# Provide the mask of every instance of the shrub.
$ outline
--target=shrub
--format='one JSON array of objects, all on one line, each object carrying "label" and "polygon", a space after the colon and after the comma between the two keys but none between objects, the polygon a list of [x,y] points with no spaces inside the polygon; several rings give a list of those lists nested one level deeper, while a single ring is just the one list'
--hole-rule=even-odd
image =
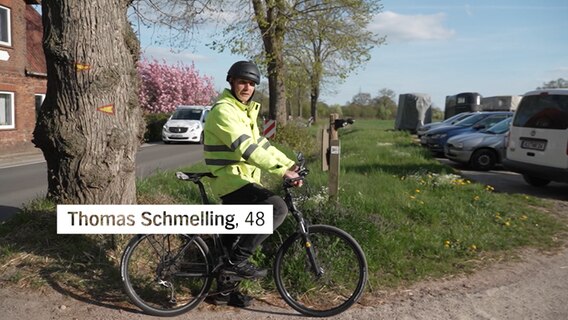
[{"label": "shrub", "polygon": [[280,144],[285,145],[296,152],[301,152],[307,155],[313,155],[318,150],[316,140],[307,128],[299,127],[295,125],[291,124],[284,126],[278,124],[275,136],[270,140]]},{"label": "shrub", "polygon": [[163,125],[166,123],[170,115],[169,113],[154,113],[150,114],[145,114],[144,118],[146,123],[146,130],[144,135],[144,139],[146,142],[161,141],[161,133]]}]

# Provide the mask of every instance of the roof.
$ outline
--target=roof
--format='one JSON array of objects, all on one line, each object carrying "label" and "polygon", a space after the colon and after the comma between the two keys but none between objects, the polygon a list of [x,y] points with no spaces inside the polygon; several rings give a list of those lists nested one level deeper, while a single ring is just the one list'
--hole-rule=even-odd
[{"label": "roof", "polygon": [[[26,71],[41,74],[46,74],[47,72],[45,57],[42,44],[43,38],[43,28],[41,15],[31,6],[26,6],[25,16],[26,20],[27,48],[27,56]],[[31,2],[36,3],[36,1],[26,1],[27,4]]]}]

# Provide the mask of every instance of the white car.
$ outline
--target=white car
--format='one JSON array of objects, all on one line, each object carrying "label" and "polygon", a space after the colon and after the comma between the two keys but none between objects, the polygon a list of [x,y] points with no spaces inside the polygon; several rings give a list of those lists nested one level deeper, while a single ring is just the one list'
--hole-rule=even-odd
[{"label": "white car", "polygon": [[502,162],[506,169],[520,173],[528,184],[535,186],[546,186],[550,181],[563,182],[568,182],[568,89],[542,89],[526,93],[518,106],[510,130],[506,152],[506,159]]},{"label": "white car", "polygon": [[173,142],[194,142],[202,144],[203,142],[203,131],[204,125],[207,115],[212,108],[208,106],[197,106],[179,105],[163,127],[162,132],[162,141],[167,144]]}]

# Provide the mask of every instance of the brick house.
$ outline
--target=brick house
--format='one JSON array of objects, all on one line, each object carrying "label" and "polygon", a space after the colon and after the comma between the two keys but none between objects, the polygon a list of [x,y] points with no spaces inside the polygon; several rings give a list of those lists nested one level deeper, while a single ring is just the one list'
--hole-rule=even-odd
[{"label": "brick house", "polygon": [[0,154],[19,152],[33,149],[34,145],[31,142],[36,119],[36,109],[40,107],[45,96],[47,81],[47,75],[45,58],[42,46],[42,35],[43,31],[41,16],[32,5],[39,4],[41,0],[0,0]]}]

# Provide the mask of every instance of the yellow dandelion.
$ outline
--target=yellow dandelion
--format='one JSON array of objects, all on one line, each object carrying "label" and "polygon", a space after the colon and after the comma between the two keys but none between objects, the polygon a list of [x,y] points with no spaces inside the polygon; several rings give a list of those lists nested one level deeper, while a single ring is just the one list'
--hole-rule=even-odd
[{"label": "yellow dandelion", "polygon": [[447,248],[449,248],[451,244],[452,243],[448,240],[444,241],[444,246]]},{"label": "yellow dandelion", "polygon": [[509,227],[511,225],[510,221],[505,221],[504,224],[505,226]]},{"label": "yellow dandelion", "polygon": [[477,195],[473,197],[473,200],[476,201],[480,200],[480,197]]},{"label": "yellow dandelion", "polygon": [[528,218],[528,216],[526,215],[522,215],[519,219],[523,221],[527,220]]},{"label": "yellow dandelion", "polygon": [[477,246],[474,244],[473,244],[468,248],[472,251],[476,251],[477,250]]},{"label": "yellow dandelion", "polygon": [[414,200],[415,198],[416,200],[416,197],[412,195],[409,197]]},{"label": "yellow dandelion", "polygon": [[494,187],[493,187],[489,185],[487,185],[485,189],[488,191],[494,191]]},{"label": "yellow dandelion", "polygon": [[416,193],[420,193],[421,191],[418,189],[415,190]]}]

